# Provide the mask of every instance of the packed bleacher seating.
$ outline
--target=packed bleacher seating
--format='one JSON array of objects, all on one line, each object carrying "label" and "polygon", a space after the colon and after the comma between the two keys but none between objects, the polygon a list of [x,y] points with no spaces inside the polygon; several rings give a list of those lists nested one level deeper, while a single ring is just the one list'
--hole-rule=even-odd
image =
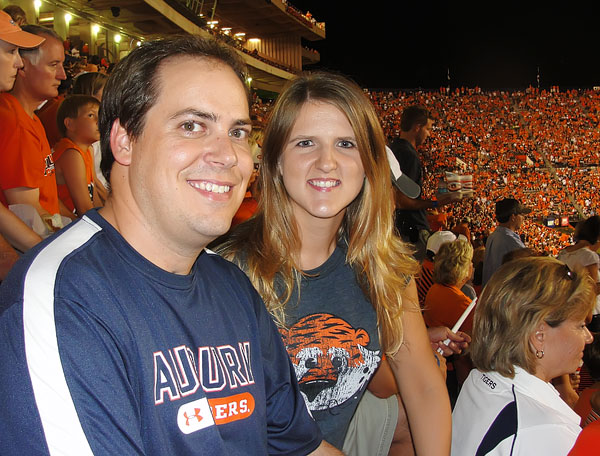
[{"label": "packed bleacher seating", "polygon": [[474,237],[484,236],[495,226],[493,204],[498,198],[512,196],[521,200],[535,211],[523,229],[528,245],[544,252],[554,254],[568,242],[569,236],[560,231],[542,225],[544,217],[563,215],[575,220],[593,214],[598,204],[597,188],[600,181],[597,169],[598,159],[598,104],[600,93],[592,90],[566,92],[529,90],[522,92],[484,92],[476,88],[450,91],[442,89],[438,92],[414,91],[367,91],[379,113],[386,135],[391,138],[399,134],[400,114],[405,107],[414,104],[425,105],[436,117],[434,132],[423,149],[423,159],[426,179],[424,192],[427,198],[436,193],[438,183],[446,171],[459,171],[473,175],[476,197],[462,202],[448,211],[456,218],[470,217]]}]

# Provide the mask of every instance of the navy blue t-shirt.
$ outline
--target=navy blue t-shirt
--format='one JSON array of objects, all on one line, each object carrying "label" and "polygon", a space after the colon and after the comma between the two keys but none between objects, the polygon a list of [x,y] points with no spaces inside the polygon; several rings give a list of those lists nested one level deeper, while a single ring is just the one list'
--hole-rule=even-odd
[{"label": "navy blue t-shirt", "polygon": [[215,254],[202,252],[189,275],[170,274],[141,257],[95,210],[91,212],[24,256],[0,287],[0,394],[3,399],[0,415],[0,454],[14,454],[213,455],[307,454],[317,448],[322,438],[317,426],[308,414],[280,336],[258,295],[240,270]]}]

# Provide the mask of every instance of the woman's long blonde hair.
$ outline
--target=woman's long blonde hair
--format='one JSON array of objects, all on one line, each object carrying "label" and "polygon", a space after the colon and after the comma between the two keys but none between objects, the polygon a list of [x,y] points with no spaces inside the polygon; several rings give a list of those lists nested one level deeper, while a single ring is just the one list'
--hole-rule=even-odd
[{"label": "woman's long blonde hair", "polygon": [[[332,104],[345,114],[353,129],[365,174],[365,183],[359,195],[348,207],[338,233],[338,240],[348,244],[346,261],[355,269],[361,288],[376,310],[382,346],[386,353],[393,354],[400,348],[403,339],[402,318],[402,294],[408,283],[408,278],[416,272],[418,265],[407,253],[409,249],[394,232],[394,213],[391,174],[385,151],[385,138],[374,108],[362,90],[354,83],[336,74],[319,72],[304,74],[293,80],[280,95],[274,106],[267,126],[262,150],[261,185],[262,191],[258,209],[254,217],[236,228],[228,240],[219,250],[225,257],[238,263],[243,267],[278,324],[285,327],[286,323],[285,309],[295,287],[299,288],[302,272],[297,262],[301,244],[289,196],[285,188],[279,165],[280,158],[302,106],[311,99]],[[276,275],[278,283],[277,290],[275,285]]]}]

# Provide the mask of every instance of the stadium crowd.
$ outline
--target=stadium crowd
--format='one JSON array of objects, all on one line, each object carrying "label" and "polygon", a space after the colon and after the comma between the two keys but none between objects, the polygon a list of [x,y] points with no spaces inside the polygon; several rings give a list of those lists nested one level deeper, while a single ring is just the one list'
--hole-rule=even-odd
[{"label": "stadium crowd", "polygon": [[[546,253],[556,254],[569,240],[565,230],[559,231],[544,225],[544,218],[566,216],[575,221],[593,214],[600,201],[598,193],[599,174],[597,166],[599,153],[598,112],[600,92],[592,90],[562,92],[531,89],[524,91],[497,91],[485,92],[476,88],[455,90],[397,92],[367,91],[377,109],[387,136],[392,137],[399,135],[400,114],[406,106],[417,104],[425,106],[435,115],[434,132],[422,150],[425,180],[424,193],[430,198],[436,193],[439,181],[447,171],[473,175],[475,198],[467,200],[448,209],[449,215],[459,219],[470,218],[473,238],[486,236],[495,225],[493,214],[493,202],[503,197],[514,197],[533,209],[533,214],[524,227],[523,232],[530,246]],[[581,209],[580,213],[574,203]]]}]

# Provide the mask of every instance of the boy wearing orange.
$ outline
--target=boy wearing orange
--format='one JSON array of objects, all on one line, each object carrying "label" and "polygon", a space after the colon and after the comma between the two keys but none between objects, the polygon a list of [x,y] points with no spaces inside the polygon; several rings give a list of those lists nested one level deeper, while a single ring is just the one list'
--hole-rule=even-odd
[{"label": "boy wearing orange", "polygon": [[94,163],[90,145],[99,140],[98,119],[99,102],[95,97],[84,95],[73,95],[65,99],[58,110],[57,119],[58,128],[63,137],[54,147],[53,155],[55,163],[59,198],[68,209],[81,216],[87,211],[94,207],[94,193]]}]

